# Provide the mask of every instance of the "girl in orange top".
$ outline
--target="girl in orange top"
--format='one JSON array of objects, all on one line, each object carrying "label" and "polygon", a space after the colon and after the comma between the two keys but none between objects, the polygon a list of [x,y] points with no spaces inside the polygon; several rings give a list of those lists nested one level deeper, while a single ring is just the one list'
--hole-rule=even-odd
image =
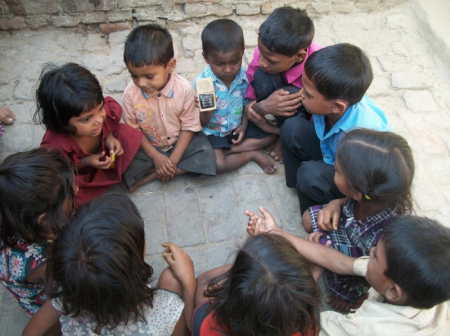
[{"label": "girl in orange top", "polygon": [[319,328],[318,309],[321,298],[321,292],[313,277],[309,264],[303,256],[298,253],[292,244],[282,237],[274,235],[260,235],[248,238],[237,254],[234,264],[216,268],[200,275],[197,282],[196,301],[197,308],[194,313],[193,322],[193,336],[238,335],[278,336],[307,336],[317,335]]}]

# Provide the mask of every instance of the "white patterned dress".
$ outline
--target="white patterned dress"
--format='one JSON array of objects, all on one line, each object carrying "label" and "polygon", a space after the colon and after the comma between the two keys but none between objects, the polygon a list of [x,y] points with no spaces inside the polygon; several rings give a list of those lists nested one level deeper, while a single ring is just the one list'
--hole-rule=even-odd
[{"label": "white patterned dress", "polygon": [[[147,322],[131,322],[126,325],[122,323],[112,330],[104,326],[99,334],[94,332],[97,327],[97,325],[91,316],[87,314],[73,318],[61,314],[60,321],[62,327],[61,330],[63,336],[107,336],[111,335],[118,336],[131,336],[140,335],[163,336],[171,336],[184,308],[184,303],[181,297],[177,294],[163,289],[160,289],[154,292],[153,309],[149,307],[145,310],[144,315]],[[52,304],[60,313],[62,308],[59,299],[52,299]]]}]

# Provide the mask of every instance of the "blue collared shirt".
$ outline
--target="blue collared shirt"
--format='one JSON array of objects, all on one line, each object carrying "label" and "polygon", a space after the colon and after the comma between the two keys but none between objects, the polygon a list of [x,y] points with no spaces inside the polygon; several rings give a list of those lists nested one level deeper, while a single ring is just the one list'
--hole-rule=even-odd
[{"label": "blue collared shirt", "polygon": [[374,103],[371,99],[366,96],[364,96],[360,102],[354,105],[350,106],[340,119],[333,126],[330,131],[326,132],[326,124],[324,115],[313,115],[313,119],[316,132],[319,139],[324,162],[328,164],[334,164],[338,145],[345,133],[358,128],[366,128],[381,131],[391,131],[389,124],[383,110]]},{"label": "blue collared shirt", "polygon": [[225,84],[215,75],[211,69],[210,65],[207,65],[204,71],[196,77],[192,84],[195,89],[195,80],[202,78],[212,78],[215,88],[216,96],[218,96],[217,109],[213,111],[209,124],[203,127],[202,131],[207,135],[225,136],[229,134],[241,124],[243,108],[248,102],[245,96],[248,86],[248,81],[245,68],[242,67],[231,84],[229,91]]}]

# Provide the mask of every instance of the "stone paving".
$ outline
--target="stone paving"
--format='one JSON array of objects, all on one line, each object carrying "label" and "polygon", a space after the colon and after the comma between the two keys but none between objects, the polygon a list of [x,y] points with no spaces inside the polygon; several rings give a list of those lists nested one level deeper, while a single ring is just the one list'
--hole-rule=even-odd
[{"label": "stone paving", "polygon": [[[450,195],[450,105],[449,86],[433,61],[432,53],[418,28],[412,2],[387,10],[369,14],[327,15],[315,18],[316,34],[315,41],[323,45],[344,42],[353,43],[363,48],[370,57],[375,77],[368,93],[386,112],[394,131],[405,137],[413,149],[416,162],[416,176],[414,184],[414,197],[417,213],[435,218],[448,226]],[[285,188],[283,165],[279,165],[274,175],[265,175],[256,164],[250,163],[239,170],[214,177],[199,179],[180,176],[167,183],[154,182],[129,195],[137,205],[146,223],[147,261],[153,266],[157,278],[165,266],[161,257],[161,242],[171,241],[183,247],[193,260],[197,274],[230,261],[236,248],[246,237],[246,222],[245,209],[256,210],[258,205],[262,205],[272,212],[280,225],[292,233],[304,237],[295,191]],[[34,109],[34,91],[43,63],[50,62],[61,64],[70,61],[82,64],[95,73],[107,94],[121,102],[123,89],[131,79],[122,61],[123,44],[129,30],[104,36],[97,32],[78,29],[50,29],[52,30],[0,32],[0,104],[9,106],[17,115],[15,125],[6,127],[6,132],[0,140],[0,160],[13,153],[38,146],[44,132],[40,126],[34,125],[31,119]],[[192,80],[205,66],[201,53],[200,32],[212,17],[174,24],[169,27],[174,38],[177,61],[177,72]],[[0,335],[19,335],[29,318],[19,307],[11,296],[0,285]],[[245,67],[250,62],[257,39],[256,29],[266,17],[261,15],[243,18],[230,16],[243,26],[246,40]],[[122,193],[120,188],[113,189]]]}]

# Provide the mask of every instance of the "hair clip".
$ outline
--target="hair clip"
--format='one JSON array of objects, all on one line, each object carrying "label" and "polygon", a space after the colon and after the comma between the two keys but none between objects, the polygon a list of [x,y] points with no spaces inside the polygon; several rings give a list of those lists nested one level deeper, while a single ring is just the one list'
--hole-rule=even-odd
[{"label": "hair clip", "polygon": [[367,195],[365,195],[365,198],[368,200],[372,199]]}]

